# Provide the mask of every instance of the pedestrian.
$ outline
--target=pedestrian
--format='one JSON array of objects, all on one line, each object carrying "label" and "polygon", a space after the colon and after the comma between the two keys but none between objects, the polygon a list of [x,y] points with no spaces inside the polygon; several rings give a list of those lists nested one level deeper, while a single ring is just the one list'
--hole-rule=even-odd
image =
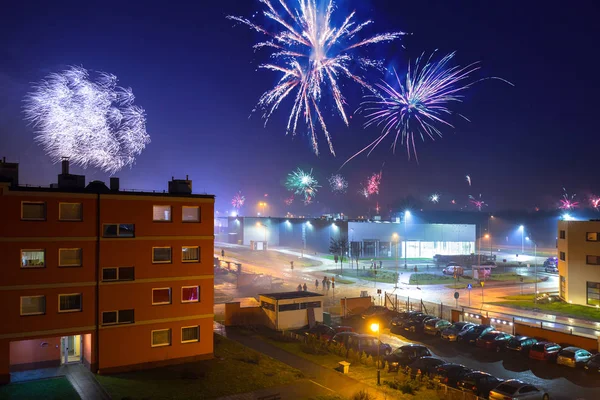
[{"label": "pedestrian", "polygon": [[305,282],[303,286],[303,291],[307,292],[305,291],[307,291],[307,286]]},{"label": "pedestrian", "polygon": [[318,278],[317,280],[316,278],[315,283],[316,290],[318,290],[319,284]]},{"label": "pedestrian", "polygon": [[379,264],[379,268],[382,269],[382,262],[380,259]]},{"label": "pedestrian", "polygon": [[322,281],[322,290],[325,291],[327,279],[325,276]]},{"label": "pedestrian", "polygon": [[297,291],[301,292],[302,291],[302,287],[300,283],[297,288]]},{"label": "pedestrian", "polygon": [[224,258],[225,257],[225,253],[223,248],[221,251],[221,256]]},{"label": "pedestrian", "polygon": [[330,289],[331,281],[329,280],[327,280],[327,291],[331,290]]}]

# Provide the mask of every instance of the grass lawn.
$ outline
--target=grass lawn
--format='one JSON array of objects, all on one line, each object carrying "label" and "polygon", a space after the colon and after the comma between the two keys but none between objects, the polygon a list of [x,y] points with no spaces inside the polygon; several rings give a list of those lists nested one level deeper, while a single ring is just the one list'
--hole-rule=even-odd
[{"label": "grass lawn", "polygon": [[[369,281],[375,281],[385,283],[396,283],[396,276],[395,272],[381,269],[376,269],[377,273],[375,276],[374,270],[368,269],[363,270],[349,269],[344,269],[342,276],[358,278]],[[325,272],[338,275],[340,271],[338,267],[338,269],[334,269],[326,270]],[[338,278],[336,276],[336,283],[338,282]]]},{"label": "grass lawn", "polygon": [[[243,263],[246,262],[257,265],[265,265],[266,263],[284,266],[289,268],[290,264],[290,261],[294,261],[294,267],[306,267],[323,265],[321,262],[308,258],[300,258],[296,256],[285,254],[275,251],[254,251],[244,248],[237,248],[233,249],[225,249],[225,258],[233,258],[241,262],[243,267]],[[216,247],[215,250],[215,254],[220,258],[220,248]]]},{"label": "grass lawn", "polygon": [[57,377],[59,378],[46,379],[27,382],[15,383],[3,386],[0,386],[0,399],[25,399],[48,400],[75,400],[80,398],[75,390],[68,381],[66,377]]},{"label": "grass lawn", "polygon": [[[523,277],[523,283],[531,283],[535,282],[535,277],[523,275],[521,275],[514,273],[502,273],[498,274],[492,274],[488,280],[495,281],[509,282],[511,281],[520,283],[520,278]],[[537,281],[540,281],[539,277]]]},{"label": "grass lawn", "polygon": [[[439,275],[435,274],[423,273],[412,273],[409,280],[409,285],[420,285],[441,284],[445,284],[452,283],[454,286],[455,279],[451,276]],[[458,283],[461,287],[467,284],[458,282],[460,283]],[[461,280],[465,279],[461,276]],[[472,279],[468,278],[469,282]]]},{"label": "grass lawn", "polygon": [[126,397],[131,399],[207,399],[247,392],[269,387],[287,384],[296,381],[303,376],[301,372],[285,364],[259,353],[231,340],[215,335],[215,359],[146,370],[110,375],[97,375],[98,380],[108,391],[114,399],[121,399]]},{"label": "grass lawn", "polygon": [[527,310],[531,310],[535,309],[548,312],[554,314],[594,321],[600,321],[600,310],[592,307],[571,304],[562,302],[558,302],[546,304],[540,303],[535,304],[533,301],[533,295],[515,295],[503,297],[504,301],[493,302],[488,304]]}]

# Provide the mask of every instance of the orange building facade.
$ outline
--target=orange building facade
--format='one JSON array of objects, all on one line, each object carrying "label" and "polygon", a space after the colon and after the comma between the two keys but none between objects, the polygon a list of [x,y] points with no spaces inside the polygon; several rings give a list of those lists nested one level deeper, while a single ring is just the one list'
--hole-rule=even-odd
[{"label": "orange building facade", "polygon": [[10,382],[10,372],[54,366],[74,362],[85,363],[93,372],[108,373],[213,357],[213,225],[214,195],[191,195],[191,182],[187,180],[171,180],[168,193],[127,192],[119,190],[118,180],[111,178],[111,189],[100,182],[93,182],[83,188],[84,177],[68,174],[68,164],[64,165],[56,188],[35,188],[19,186],[15,179],[1,179],[7,163],[0,162],[0,298],[4,319],[0,327],[0,382]]}]

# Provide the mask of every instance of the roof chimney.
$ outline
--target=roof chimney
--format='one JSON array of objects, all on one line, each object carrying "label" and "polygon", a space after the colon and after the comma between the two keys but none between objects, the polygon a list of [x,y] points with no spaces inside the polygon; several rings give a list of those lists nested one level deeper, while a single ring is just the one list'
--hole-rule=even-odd
[{"label": "roof chimney", "polygon": [[189,175],[186,174],[186,180],[189,180]]},{"label": "roof chimney", "polygon": [[69,174],[69,158],[67,157],[62,157],[62,174],[67,175]]},{"label": "roof chimney", "polygon": [[120,181],[118,177],[111,177],[110,180],[110,190],[113,191],[119,191],[120,189]]}]

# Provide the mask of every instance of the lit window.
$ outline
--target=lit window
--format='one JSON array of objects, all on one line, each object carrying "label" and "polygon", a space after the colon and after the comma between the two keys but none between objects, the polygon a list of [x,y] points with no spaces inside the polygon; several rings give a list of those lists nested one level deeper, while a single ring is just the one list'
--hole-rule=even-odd
[{"label": "lit window", "polygon": [[200,260],[199,255],[200,257],[200,251],[198,246],[190,247],[192,246],[183,246],[182,249],[182,261],[185,262],[199,262]]},{"label": "lit window", "polygon": [[155,288],[157,289],[152,289],[152,304],[154,305],[158,305],[171,304],[171,288]]},{"label": "lit window", "polygon": [[586,235],[586,240],[588,241],[597,242],[598,240],[598,233],[596,232],[587,232]]},{"label": "lit window", "polygon": [[29,315],[36,315],[45,314],[46,308],[45,295],[40,295],[38,296],[24,296],[20,297],[20,315],[24,316]]},{"label": "lit window", "polygon": [[172,259],[171,258],[171,248],[169,247],[153,247],[152,252],[153,250],[153,255],[152,262],[155,263],[171,263]]},{"label": "lit window", "polygon": [[198,342],[199,340],[199,326],[190,326],[188,327],[182,327],[181,330],[182,335],[180,336],[182,337],[181,342],[184,343]]},{"label": "lit window", "polygon": [[162,329],[160,330],[154,330],[151,332],[152,340],[152,347],[167,346],[171,345],[171,330],[169,329]]},{"label": "lit window", "polygon": [[185,222],[200,222],[200,207],[198,206],[183,206],[182,209],[182,221]]},{"label": "lit window", "polygon": [[171,206],[167,205],[154,205],[153,208],[153,221],[158,221],[167,222],[171,221]]},{"label": "lit window", "polygon": [[82,203],[59,203],[59,221],[82,221]]},{"label": "lit window", "polygon": [[197,302],[199,302],[199,286],[185,286],[187,287],[182,287],[182,300],[181,298],[182,303]]},{"label": "lit window", "polygon": [[74,312],[82,310],[82,293],[77,293],[75,294],[59,294],[59,312]]},{"label": "lit window", "polygon": [[32,250],[21,250],[21,262],[22,260],[21,267],[24,268],[41,268],[45,267],[45,250],[41,249],[36,249]]},{"label": "lit window", "polygon": [[78,267],[82,265],[82,249],[78,248],[72,249],[59,249],[59,267],[71,267],[75,266]]},{"label": "lit window", "polygon": [[26,220],[41,221],[46,220],[46,202],[22,202],[22,208],[21,219]]},{"label": "lit window", "polygon": [[600,283],[596,282],[587,282],[587,304],[590,305],[596,305],[596,306],[600,305]]},{"label": "lit window", "polygon": [[104,224],[103,229],[103,237],[107,238],[118,237],[130,238],[135,236],[135,224]]}]

